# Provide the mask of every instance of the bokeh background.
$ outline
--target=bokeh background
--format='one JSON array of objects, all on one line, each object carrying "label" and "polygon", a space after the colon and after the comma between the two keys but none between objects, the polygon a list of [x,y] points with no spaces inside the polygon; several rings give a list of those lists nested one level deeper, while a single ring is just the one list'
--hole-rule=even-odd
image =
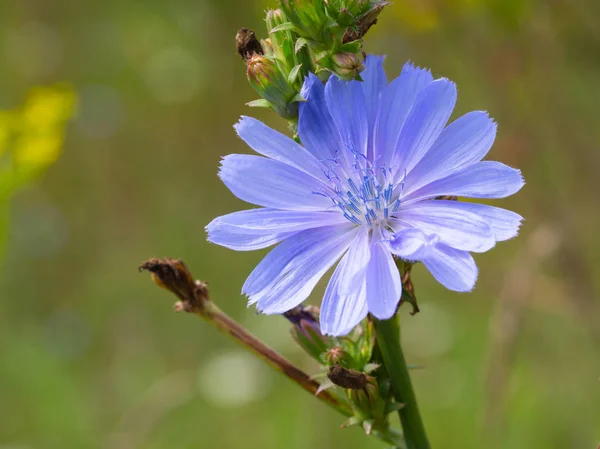
[{"label": "bokeh background", "polygon": [[[284,122],[269,111],[251,110],[244,104],[257,97],[246,82],[243,63],[235,53],[233,38],[238,27],[251,27],[264,37],[264,9],[275,6],[275,0],[164,0],[128,1],[4,0],[0,2],[0,110],[19,108],[33,86],[69,82],[80,98],[76,116],[67,127],[62,155],[40,180],[12,196],[10,228],[0,275],[0,449],[162,448],[379,448],[385,445],[362,435],[360,429],[339,429],[342,418],[247,354],[196,317],[172,314],[172,297],[155,287],[136,268],[146,257],[167,255],[184,259],[198,277],[209,281],[214,300],[231,315],[310,373],[318,369],[290,339],[288,325],[282,318],[258,316],[239,294],[244,278],[265,253],[235,253],[205,242],[204,226],[214,217],[244,207],[217,179],[218,158],[228,153],[249,151],[231,129],[240,114],[252,114],[283,130]],[[412,318],[403,310],[403,340],[409,362],[425,366],[412,374],[433,448],[595,448],[600,442],[600,250],[598,201],[600,160],[600,4],[595,0],[395,0],[366,38],[366,51],[387,54],[386,67],[391,79],[409,59],[457,82],[460,93],[455,116],[473,109],[486,109],[499,123],[499,136],[489,157],[522,169],[528,184],[517,196],[496,203],[526,216],[521,236],[475,258],[481,268],[477,289],[471,294],[451,293],[438,286],[424,269],[416,267],[415,281],[423,312]]]}]

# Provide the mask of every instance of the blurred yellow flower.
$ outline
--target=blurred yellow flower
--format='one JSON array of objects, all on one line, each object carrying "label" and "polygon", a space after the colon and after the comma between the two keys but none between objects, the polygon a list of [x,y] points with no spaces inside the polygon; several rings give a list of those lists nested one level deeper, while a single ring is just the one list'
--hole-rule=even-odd
[{"label": "blurred yellow flower", "polygon": [[66,122],[73,116],[76,106],[76,95],[72,87],[64,83],[48,87],[34,87],[29,93],[24,105],[13,110],[0,112],[0,256],[1,256],[8,228],[9,199],[16,190],[37,178],[59,158],[62,148]]},{"label": "blurred yellow flower", "polygon": [[27,182],[32,180],[58,159],[60,155],[64,138],[65,123],[73,116],[76,106],[76,96],[74,90],[69,85],[63,84],[53,86],[32,88],[23,106],[11,111],[0,111],[0,155],[9,160],[0,166],[2,184],[7,184],[14,189]]}]

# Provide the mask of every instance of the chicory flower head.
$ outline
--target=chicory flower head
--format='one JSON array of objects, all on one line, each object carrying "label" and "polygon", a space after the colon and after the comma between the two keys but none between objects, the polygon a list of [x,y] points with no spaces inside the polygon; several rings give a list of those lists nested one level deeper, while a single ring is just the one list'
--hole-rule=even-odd
[{"label": "chicory flower head", "polygon": [[388,319],[394,314],[402,293],[402,283],[393,256],[423,263],[437,281],[453,291],[470,291],[476,282],[477,268],[470,252],[485,252],[497,242],[516,237],[522,217],[510,211],[482,204],[436,199],[442,196],[477,198],[504,198],[520,190],[524,183],[519,171],[498,162],[482,161],[494,142],[497,125],[482,111],[471,112],[446,125],[455,105],[457,95],[455,83],[443,78],[434,80],[429,71],[406,63],[399,77],[388,83],[382,65],[383,57],[368,56],[361,76],[364,81],[344,81],[332,76],[325,85],[312,73],[306,80],[301,94],[307,101],[300,104],[298,130],[302,145],[252,118],[243,117],[235,127],[240,137],[261,156],[234,154],[223,157],[220,176],[230,190],[242,200],[263,207],[233,213],[215,219],[207,227],[209,241],[239,251],[256,250],[279,243],[258,265],[245,282],[243,291],[260,311],[269,314],[286,312],[304,301],[324,274],[339,261],[327,286],[321,308],[320,321],[323,334],[345,335],[369,313],[380,319]]}]

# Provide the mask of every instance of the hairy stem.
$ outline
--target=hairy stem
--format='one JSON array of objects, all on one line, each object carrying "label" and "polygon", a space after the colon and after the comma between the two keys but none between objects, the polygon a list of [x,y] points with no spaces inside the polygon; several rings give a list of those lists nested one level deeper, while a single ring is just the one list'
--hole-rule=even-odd
[{"label": "hairy stem", "polygon": [[379,346],[385,367],[389,374],[395,399],[405,405],[398,411],[408,449],[430,449],[430,447],[419,411],[415,395],[404,356],[400,345],[399,318],[395,316],[387,320],[374,320],[375,329],[377,342]]}]

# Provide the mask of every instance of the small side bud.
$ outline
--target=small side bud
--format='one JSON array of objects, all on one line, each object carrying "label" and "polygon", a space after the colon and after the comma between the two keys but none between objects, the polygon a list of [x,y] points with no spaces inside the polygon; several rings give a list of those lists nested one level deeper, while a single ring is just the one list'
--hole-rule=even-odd
[{"label": "small side bud", "polygon": [[254,54],[260,55],[264,53],[262,47],[260,43],[256,37],[255,32],[247,28],[242,28],[238,30],[235,38],[236,42],[236,49],[238,53],[243,59],[247,60],[251,58]]},{"label": "small side bud", "polygon": [[339,346],[335,346],[328,351],[325,355],[325,360],[328,364],[333,365],[337,365],[341,363],[345,357],[345,351]]},{"label": "small side bud", "polygon": [[328,337],[322,335],[318,319],[318,308],[313,306],[298,306],[283,314],[294,326],[292,329],[292,336],[301,347],[310,355],[320,362],[321,355],[326,352],[330,342]]},{"label": "small side bud", "polygon": [[288,22],[288,20],[285,15],[281,9],[277,9],[275,10],[268,10],[266,14],[266,19],[265,19],[267,27],[267,31],[270,33],[276,27]]},{"label": "small side bud", "polygon": [[364,68],[362,61],[356,54],[348,52],[334,54],[331,58],[331,71],[339,77],[340,79],[349,80],[355,79]]},{"label": "small side bud", "polygon": [[359,17],[365,13],[369,8],[370,4],[370,0],[326,0],[328,14],[341,26],[348,26],[355,25],[357,22]]},{"label": "small side bud", "polygon": [[296,64],[296,60],[294,46],[295,38],[289,30],[272,31],[277,27],[283,25],[289,21],[281,9],[267,11],[266,22],[269,38],[271,44],[272,54],[287,67],[287,70],[291,70]]},{"label": "small side bud", "polygon": [[261,55],[255,54],[247,61],[247,77],[252,87],[265,99],[271,103],[271,107],[281,116],[288,119],[297,116],[297,105],[293,100],[296,95],[296,91],[282,72],[275,61]]},{"label": "small side bud", "polygon": [[322,0],[280,0],[281,9],[289,20],[295,27],[297,32],[302,36],[309,39],[320,41],[322,37],[323,31],[328,22],[328,19],[325,7],[325,2]]}]

